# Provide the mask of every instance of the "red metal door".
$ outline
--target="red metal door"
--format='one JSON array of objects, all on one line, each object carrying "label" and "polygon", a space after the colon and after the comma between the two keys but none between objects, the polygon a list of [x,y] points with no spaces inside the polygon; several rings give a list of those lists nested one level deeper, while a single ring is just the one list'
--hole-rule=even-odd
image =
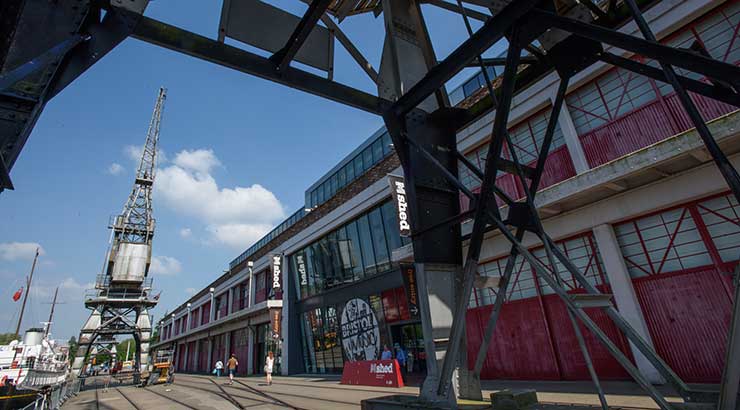
[{"label": "red metal door", "polygon": [[686,382],[705,383],[710,382],[715,383],[720,381],[724,358],[727,331],[731,313],[731,305],[713,267],[709,267],[693,272],[646,277],[634,281],[634,286],[644,314],[656,351]]},{"label": "red metal door", "polygon": [[196,349],[196,343],[191,341],[188,345],[188,350],[187,371],[190,372],[195,372],[197,369],[196,356],[197,358]]},{"label": "red metal door", "polygon": [[201,339],[200,344],[200,348],[198,356],[199,360],[198,361],[198,367],[197,372],[203,372],[210,373],[211,369],[209,367],[209,341],[206,337],[206,339]]},{"label": "red metal door", "polygon": [[[548,295],[543,298],[554,341],[563,380],[590,380],[586,363],[564,304],[557,295]],[[602,344],[586,327],[579,323],[579,328],[585,340],[590,357],[600,379],[611,380],[621,380],[630,379],[629,375],[624,369]],[[603,310],[598,308],[584,309],[588,315],[611,340],[633,361],[631,351],[623,335],[616,327]],[[568,293],[581,293],[581,290]]]},{"label": "red metal door", "polygon": [[177,351],[177,355],[176,370],[179,371],[184,371],[185,369],[186,348],[186,344],[182,343],[184,344],[178,344]]},{"label": "red metal door", "polygon": [[740,243],[740,209],[731,196],[722,195],[665,210],[617,225],[615,229],[622,252],[633,280],[635,290],[656,350],[673,369],[687,382],[714,383],[720,381],[723,364],[727,331],[730,319],[731,297],[729,282],[721,273],[729,270],[738,257],[737,250]]},{"label": "red metal door", "polygon": [[[553,350],[545,317],[537,293],[533,275],[527,263],[521,258],[517,258],[509,293],[500,313],[496,328],[487,352],[486,360],[481,372],[481,379],[503,378],[514,379],[556,380],[560,377],[556,358]],[[492,310],[492,305],[495,295],[491,289],[482,289],[475,292],[474,299],[470,302],[475,306],[481,306],[469,310],[467,314],[468,361],[471,368],[481,344],[482,335]],[[506,257],[480,265],[479,270],[489,276],[500,276],[506,263]]]},{"label": "red metal door", "polygon": [[248,360],[248,329],[240,329],[231,333],[231,340],[230,344],[231,348],[231,353],[235,354],[238,362],[237,371],[237,375],[246,375],[248,370],[247,366]]}]

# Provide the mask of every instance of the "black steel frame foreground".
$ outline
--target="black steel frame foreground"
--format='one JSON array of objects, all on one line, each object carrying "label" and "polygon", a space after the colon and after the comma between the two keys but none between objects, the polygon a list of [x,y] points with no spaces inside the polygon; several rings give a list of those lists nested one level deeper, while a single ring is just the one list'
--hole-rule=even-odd
[{"label": "black steel frame foreground", "polygon": [[[570,78],[599,60],[671,85],[736,199],[740,200],[740,177],[717,144],[690,97],[689,91],[740,107],[740,68],[691,51],[658,44],[640,9],[660,1],[639,0],[609,1],[604,9],[588,0],[519,0],[507,2],[463,1],[489,7],[492,16],[439,0],[430,3],[461,14],[470,36],[445,58],[428,68],[428,72],[394,101],[375,96],[324,77],[291,66],[292,59],[319,20],[331,28],[338,30],[327,14],[330,1],[313,0],[285,45],[269,59],[143,16],[148,0],[115,1],[89,2],[92,11],[74,34],[85,39],[57,60],[59,69],[53,70],[35,101],[27,102],[37,117],[46,102],[126,37],[132,37],[383,116],[410,186],[432,175],[444,178],[433,182],[449,192],[461,192],[470,198],[471,210],[457,215],[450,215],[429,226],[416,226],[413,232],[415,247],[436,230],[454,225],[472,217],[473,225],[462,273],[462,283],[457,292],[446,353],[431,400],[449,403],[451,381],[463,340],[465,313],[476,273],[485,231],[498,230],[512,246],[472,374],[478,377],[507,292],[516,257],[521,256],[535,269],[537,277],[549,285],[564,303],[604,408],[607,404],[580,331],[579,323],[591,332],[663,410],[672,407],[584,311],[584,307],[600,307],[631,342],[686,401],[718,401],[720,410],[734,410],[740,381],[740,305],[736,296],[720,398],[690,389],[618,312],[608,295],[602,295],[555,245],[544,229],[534,201]],[[441,162],[428,145],[419,142],[419,134],[442,126],[418,120],[435,115],[418,107],[432,95],[444,93],[445,83],[467,66],[504,63],[504,74],[495,90],[484,69],[489,94],[481,103],[464,110],[441,106],[437,111],[456,114],[447,117],[457,131],[490,109],[495,111],[485,169],[478,169],[455,151],[453,165]],[[560,83],[535,167],[521,164],[514,151],[510,160],[502,157],[504,146],[513,147],[506,128],[514,95],[553,70],[560,76]],[[514,174],[525,189],[525,198],[516,202],[494,184],[499,170]],[[521,243],[526,231],[534,234],[544,243],[548,264],[540,262]],[[458,161],[483,181],[479,195],[472,193],[456,175]],[[378,75],[340,30],[336,36],[376,84]],[[563,289],[560,265],[586,289],[586,295],[570,295]],[[604,50],[604,44],[658,61],[660,68],[630,60]],[[505,59],[482,59],[482,53],[504,38],[509,44]],[[536,39],[554,30],[565,35],[545,50],[533,45]],[[589,8],[595,18],[585,21],[570,17],[565,6]],[[616,28],[631,18],[637,25],[642,37],[618,32]],[[674,66],[702,75],[707,81],[698,81],[677,74]],[[0,98],[21,98],[12,85],[4,85]],[[0,166],[0,180],[9,188],[8,165]],[[33,120],[19,132],[21,147],[33,126]],[[469,16],[486,22],[474,33],[469,22]],[[412,190],[408,197],[411,210],[420,200]],[[496,196],[508,205],[504,216],[496,203]],[[430,175],[409,171],[425,169],[412,161],[423,161]],[[9,163],[8,154],[0,148],[0,165]],[[57,7],[50,2],[39,2],[38,7]],[[10,159],[15,160],[19,149],[15,144]],[[421,299],[422,315],[428,305]],[[533,56],[520,56],[526,48]],[[100,9],[108,11],[101,20]],[[429,279],[419,279],[420,286]],[[37,51],[40,57],[47,49]],[[416,5],[417,0],[405,0]]]},{"label": "black steel frame foreground", "polygon": [[[604,410],[607,403],[577,322],[584,325],[663,410],[672,408],[667,401],[584,311],[584,307],[601,307],[615,324],[652,364],[666,381],[687,401],[707,401],[707,395],[691,390],[619,313],[611,301],[610,295],[602,295],[558,248],[544,230],[534,200],[570,77],[598,60],[608,62],[639,74],[648,75],[672,86],[734,195],[740,202],[740,177],[717,144],[685,89],[739,106],[737,82],[740,76],[738,67],[657,43],[635,0],[625,1],[644,38],[626,35],[591,24],[561,16],[551,10],[536,7],[538,2],[522,0],[512,3],[491,19],[477,32],[473,33],[462,5],[457,1],[471,37],[432,69],[385,113],[386,124],[397,147],[408,146],[415,151],[424,149],[408,138],[410,123],[405,116],[475,58],[487,77],[481,53],[506,35],[509,44],[502,81],[499,90],[493,90],[489,78],[485,79],[496,111],[484,170],[479,170],[466,161],[462,163],[483,181],[479,195],[472,194],[454,174],[448,170],[428,152],[422,154],[431,166],[442,170],[449,183],[469,197],[474,216],[463,273],[464,284],[457,297],[449,343],[439,379],[437,392],[440,403],[449,395],[452,376],[463,337],[465,314],[472,289],[484,234],[489,227],[500,231],[512,246],[473,371],[478,378],[504,301],[516,258],[521,255],[534,269],[538,278],[550,286],[565,304],[578,341]],[[525,176],[525,165],[519,162],[507,130],[508,117],[516,85],[521,52],[526,44],[548,28],[557,28],[572,34],[566,41],[583,45],[575,57],[564,47],[549,50],[547,62],[553,65],[561,80],[535,169]],[[508,145],[515,174],[525,189],[525,200],[513,203],[495,187],[496,175],[503,161],[502,152],[504,144]],[[737,392],[736,374],[740,369],[731,367],[739,359],[732,357],[733,347],[729,346],[719,408],[734,409]],[[656,60],[660,63],[660,70],[604,52],[602,43],[625,49]],[[543,264],[520,243],[526,230],[532,232],[543,242],[549,264]],[[558,261],[586,291],[586,295],[569,295],[562,285],[562,278],[557,269]],[[708,86],[677,75],[671,64],[702,74],[713,83]],[[508,219],[503,219],[493,196],[498,195],[509,207]],[[732,326],[729,343],[736,339],[737,327]],[[723,81],[732,86],[709,90]]]}]

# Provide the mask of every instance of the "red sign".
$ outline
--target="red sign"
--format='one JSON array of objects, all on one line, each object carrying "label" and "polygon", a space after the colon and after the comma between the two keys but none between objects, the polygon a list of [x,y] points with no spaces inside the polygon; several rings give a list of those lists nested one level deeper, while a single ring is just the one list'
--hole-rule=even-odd
[{"label": "red sign", "polygon": [[363,361],[345,362],[341,382],[341,384],[386,387],[404,387],[399,365],[397,360],[383,360]]}]

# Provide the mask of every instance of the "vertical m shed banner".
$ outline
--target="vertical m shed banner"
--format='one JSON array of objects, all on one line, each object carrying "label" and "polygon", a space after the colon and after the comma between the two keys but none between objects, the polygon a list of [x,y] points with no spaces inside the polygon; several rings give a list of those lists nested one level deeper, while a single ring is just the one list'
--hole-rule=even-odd
[{"label": "vertical m shed banner", "polygon": [[403,177],[395,175],[388,175],[388,178],[392,195],[397,212],[397,219],[400,235],[404,237],[409,237],[411,234],[411,229],[409,219],[407,196],[405,189],[405,183]]},{"label": "vertical m shed banner", "polygon": [[280,339],[281,331],[281,317],[282,315],[281,308],[270,308],[270,321],[271,335],[273,339]]},{"label": "vertical m shed banner", "polygon": [[281,268],[282,260],[282,254],[273,254],[272,257],[272,289],[278,291],[281,287],[281,278],[282,272]]},{"label": "vertical m shed banner", "polygon": [[408,309],[411,319],[418,319],[420,310],[419,309],[418,290],[415,271],[415,266],[412,264],[401,264],[400,266],[403,278],[404,286],[406,293],[408,305]]}]

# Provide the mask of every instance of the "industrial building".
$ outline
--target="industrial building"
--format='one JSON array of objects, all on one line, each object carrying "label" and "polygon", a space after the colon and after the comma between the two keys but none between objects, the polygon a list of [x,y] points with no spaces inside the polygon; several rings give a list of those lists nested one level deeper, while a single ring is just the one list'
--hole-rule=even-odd
[{"label": "industrial building", "polygon": [[[715,383],[720,381],[732,304],[731,273],[740,256],[740,210],[670,86],[622,69],[598,63],[572,77],[536,200],[546,229],[565,253],[598,289],[613,295],[618,310],[686,382]],[[160,339],[152,348],[175,347],[178,371],[205,372],[233,351],[241,363],[239,374],[260,373],[266,350],[277,352],[281,373],[341,373],[345,360],[377,359],[384,345],[403,345],[418,360],[426,356],[414,293],[413,253],[408,238],[400,237],[387,176],[403,174],[387,133],[380,129],[306,191],[306,205],[230,263],[228,271],[158,322]],[[586,380],[590,378],[572,326],[558,325],[568,321],[565,305],[520,257],[481,375],[483,379]],[[658,3],[644,13],[662,43],[710,54],[713,59],[740,65],[740,1],[683,0]],[[514,97],[508,129],[520,162],[535,162],[558,84],[557,74],[550,73]],[[698,95],[691,95],[717,141],[736,168],[740,163],[740,116],[735,107]],[[471,367],[496,293],[493,288],[479,288],[471,298],[465,326]],[[489,111],[457,134],[458,150],[483,169],[494,114]],[[627,340],[600,309],[586,311],[652,382],[662,382],[656,370]],[[483,244],[479,273],[485,276],[501,276],[511,244],[496,231],[490,231]],[[600,379],[630,379],[621,366],[587,330],[585,341]],[[487,93],[482,76],[477,74],[449,95],[454,106],[472,107]],[[522,198],[525,192],[513,174],[502,173],[495,184],[513,198]],[[524,243],[547,265],[541,243],[533,236],[525,236]],[[461,164],[458,174],[474,192],[481,182]],[[585,291],[565,274],[565,285],[573,294]],[[619,30],[633,34],[638,30],[631,21]],[[416,361],[412,372],[424,373],[424,360]],[[463,236],[470,233],[470,222],[462,223]],[[611,48],[612,52],[631,57],[623,51]],[[461,208],[469,206],[461,195]]]}]

